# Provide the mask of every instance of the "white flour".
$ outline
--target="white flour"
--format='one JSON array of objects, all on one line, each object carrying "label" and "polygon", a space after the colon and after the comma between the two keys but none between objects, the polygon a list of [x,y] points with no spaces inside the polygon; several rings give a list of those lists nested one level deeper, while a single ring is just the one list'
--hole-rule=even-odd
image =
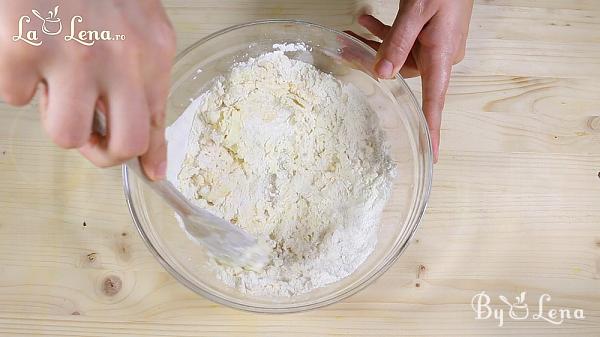
[{"label": "white flour", "polygon": [[236,224],[256,236],[267,241],[272,248],[272,261],[261,273],[213,264],[217,275],[226,284],[253,295],[292,296],[335,282],[349,275],[370,255],[376,244],[379,218],[389,193],[394,167],[386,149],[383,133],[363,94],[351,85],[346,85],[306,63],[289,59],[284,53],[287,48],[279,50],[234,66],[230,75],[216,80],[204,95],[191,105],[195,108],[187,151],[178,176],[178,188],[196,204]]}]

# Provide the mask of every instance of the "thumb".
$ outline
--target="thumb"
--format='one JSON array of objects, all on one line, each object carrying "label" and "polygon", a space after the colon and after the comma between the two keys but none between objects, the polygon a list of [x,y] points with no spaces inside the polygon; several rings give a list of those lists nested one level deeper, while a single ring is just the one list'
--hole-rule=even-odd
[{"label": "thumb", "polygon": [[375,71],[379,77],[389,79],[394,77],[400,70],[406,61],[417,38],[426,23],[431,17],[422,13],[422,9],[414,6],[408,5],[409,8],[401,8],[399,13],[395,20],[393,25],[385,37],[381,46],[379,49],[375,66]]}]

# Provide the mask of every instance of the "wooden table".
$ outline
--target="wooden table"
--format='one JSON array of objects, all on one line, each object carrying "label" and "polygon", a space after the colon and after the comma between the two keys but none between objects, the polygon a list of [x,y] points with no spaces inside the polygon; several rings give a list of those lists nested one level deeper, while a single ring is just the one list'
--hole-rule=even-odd
[{"label": "wooden table", "polygon": [[[271,316],[241,312],[218,305],[192,293],[169,276],[152,257],[136,233],[124,201],[119,168],[97,170],[73,152],[63,151],[51,144],[41,128],[35,106],[17,109],[0,104],[0,335],[107,336],[300,336],[350,335],[354,336],[447,335],[600,336],[600,3],[594,0],[490,0],[476,2],[466,59],[455,68],[445,110],[440,162],[436,167],[430,205],[413,243],[390,271],[365,290],[339,304],[306,313]],[[353,15],[368,4],[388,22],[393,19],[395,1],[306,0],[286,1],[267,0],[203,1],[168,0],[164,2],[178,33],[180,50],[210,32],[236,23],[263,18],[302,18],[342,29],[356,26]],[[470,304],[474,295],[484,291],[491,297],[491,308],[509,310],[497,296],[515,297],[525,290],[525,303],[537,314],[539,297],[546,293],[552,296],[542,310],[553,308],[584,309],[585,320],[568,320],[558,326],[539,319],[513,320],[506,314],[502,328],[495,319],[477,320]],[[410,81],[415,91],[420,94],[419,79]]]}]

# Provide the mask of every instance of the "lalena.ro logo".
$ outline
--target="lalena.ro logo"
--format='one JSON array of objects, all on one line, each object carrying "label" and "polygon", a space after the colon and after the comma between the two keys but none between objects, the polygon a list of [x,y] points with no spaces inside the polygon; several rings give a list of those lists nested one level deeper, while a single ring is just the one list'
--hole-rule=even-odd
[{"label": "lalena.ro logo", "polygon": [[[21,41],[34,46],[39,46],[43,44],[39,31],[48,36],[60,35],[63,31],[63,24],[59,15],[59,6],[55,6],[53,10],[48,11],[47,16],[40,13],[36,8],[31,11],[35,19],[28,15],[21,16],[18,21],[18,35],[13,35],[12,40],[16,42]],[[115,34],[108,30],[80,30],[78,26],[84,22],[82,16],[76,15],[71,18],[67,35],[63,36],[65,41],[73,41],[86,46],[90,46],[94,45],[96,41],[121,41],[125,40],[125,35]]]},{"label": "lalena.ro logo", "polygon": [[551,300],[550,294],[543,294],[539,297],[537,311],[529,308],[526,302],[526,292],[521,292],[519,296],[516,296],[514,301],[510,301],[507,297],[499,294],[498,298],[504,305],[499,308],[494,308],[490,305],[491,297],[483,291],[473,297],[471,303],[473,309],[476,314],[474,319],[481,320],[494,319],[498,322],[498,326],[502,327],[507,317],[514,321],[531,319],[534,320],[542,320],[555,325],[560,325],[566,320],[570,319],[581,320],[585,319],[584,313],[583,309],[554,308],[550,309],[546,308]]}]

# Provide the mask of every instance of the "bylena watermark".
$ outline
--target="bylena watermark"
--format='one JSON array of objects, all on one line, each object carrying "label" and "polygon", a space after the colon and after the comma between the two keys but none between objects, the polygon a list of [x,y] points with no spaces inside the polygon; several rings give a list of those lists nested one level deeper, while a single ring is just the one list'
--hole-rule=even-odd
[{"label": "bylena watermark", "polygon": [[[20,17],[18,21],[18,35],[13,35],[12,40],[16,42],[21,41],[34,46],[39,46],[44,44],[38,29],[41,28],[41,32],[48,36],[60,35],[63,31],[63,25],[59,13],[59,6],[55,6],[53,10],[48,11],[48,15],[45,17],[37,10],[33,8],[32,12],[36,19],[32,21],[32,17],[25,15]],[[76,15],[70,19],[69,30],[64,37],[64,41],[73,41],[86,46],[92,46],[98,41],[122,41],[126,39],[125,35],[119,34],[115,34],[108,30],[83,30],[79,29],[80,25],[84,20],[82,16]]]},{"label": "bylena watermark", "polygon": [[538,299],[537,303],[538,305],[537,310],[531,310],[525,302],[526,298],[526,292],[521,292],[519,296],[516,296],[514,302],[509,301],[504,295],[498,295],[499,300],[507,306],[500,308],[492,308],[490,296],[484,290],[472,297],[471,305],[475,313],[475,319],[479,320],[496,319],[499,327],[503,327],[505,320],[505,314],[512,320],[525,320],[529,318],[536,320],[542,320],[555,325],[560,325],[566,320],[572,319],[579,320],[585,319],[584,313],[583,309],[570,309],[566,308],[552,309],[547,309],[547,302],[551,302],[551,296],[548,294],[542,294]]}]

